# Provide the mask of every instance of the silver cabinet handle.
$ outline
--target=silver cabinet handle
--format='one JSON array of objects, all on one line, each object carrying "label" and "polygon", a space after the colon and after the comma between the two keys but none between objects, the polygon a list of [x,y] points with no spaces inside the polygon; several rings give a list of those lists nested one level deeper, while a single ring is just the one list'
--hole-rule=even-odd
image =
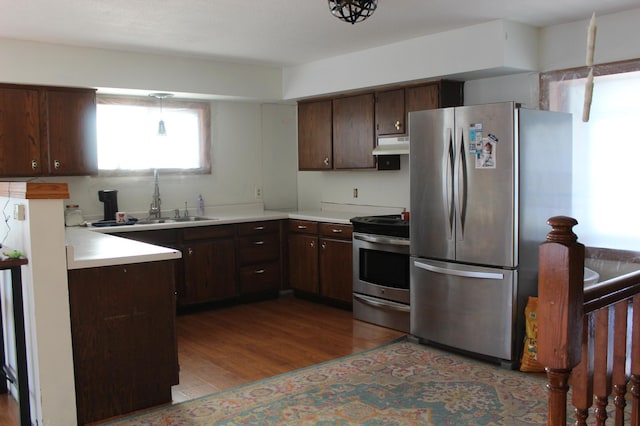
[{"label": "silver cabinet handle", "polygon": [[264,241],[256,241],[252,243],[255,245],[263,245],[265,244]]},{"label": "silver cabinet handle", "polygon": [[32,170],[34,170],[38,168],[38,161],[36,160],[32,160],[31,162],[31,166]]},{"label": "silver cabinet handle", "polygon": [[61,166],[61,164],[59,160],[54,160],[54,167],[55,169],[59,169]]},{"label": "silver cabinet handle", "polygon": [[334,229],[336,228],[332,229],[332,233],[341,233],[344,231],[341,229]]},{"label": "silver cabinet handle", "polygon": [[263,230],[266,228],[263,226],[257,226],[253,228],[253,229],[257,231]]},{"label": "silver cabinet handle", "polygon": [[394,126],[396,130],[400,130],[401,126],[401,124],[399,120],[397,120],[394,125]]},{"label": "silver cabinet handle", "polygon": [[315,244],[312,240],[309,245],[310,245],[311,248],[314,248],[315,246]]},{"label": "silver cabinet handle", "polygon": [[254,274],[261,274],[265,273],[265,270],[263,269],[258,269],[260,270],[256,270],[255,269]]},{"label": "silver cabinet handle", "polygon": [[321,245],[322,250],[323,249],[326,249],[326,243],[323,242]]},{"label": "silver cabinet handle", "polygon": [[188,255],[191,256],[192,256],[193,252],[193,249],[192,248],[188,248]]},{"label": "silver cabinet handle", "polygon": [[323,163],[325,166],[329,166],[329,158],[327,157],[325,157],[323,161]]},{"label": "silver cabinet handle", "polygon": [[307,229],[307,226],[303,225],[299,225],[298,224],[297,229]]}]

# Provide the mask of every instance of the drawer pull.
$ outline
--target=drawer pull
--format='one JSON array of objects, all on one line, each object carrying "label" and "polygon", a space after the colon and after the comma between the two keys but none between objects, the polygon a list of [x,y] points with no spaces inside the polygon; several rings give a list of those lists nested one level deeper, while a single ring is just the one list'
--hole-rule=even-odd
[{"label": "drawer pull", "polygon": [[252,243],[255,245],[264,245],[264,241],[256,241]]},{"label": "drawer pull", "polygon": [[263,269],[258,269],[260,270],[256,270],[255,269],[254,274],[261,274],[265,273],[265,270]]},{"label": "drawer pull", "polygon": [[307,229],[307,226],[305,225],[299,225],[298,224],[297,229],[302,229],[300,230],[304,229]]},{"label": "drawer pull", "polygon": [[332,232],[335,233],[341,233],[344,231],[341,229],[334,229],[336,228],[332,229]]},{"label": "drawer pull", "polygon": [[253,228],[255,229],[254,230],[258,231],[263,230],[266,228],[263,226],[257,226]]}]

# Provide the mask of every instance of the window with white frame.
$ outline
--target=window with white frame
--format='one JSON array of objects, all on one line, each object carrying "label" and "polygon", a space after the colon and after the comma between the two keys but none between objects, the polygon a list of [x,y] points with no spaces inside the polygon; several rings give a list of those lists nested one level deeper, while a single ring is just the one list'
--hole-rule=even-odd
[{"label": "window with white frame", "polygon": [[635,124],[640,118],[640,105],[637,101],[640,97],[640,59],[594,66],[594,83],[589,122],[582,122],[585,86],[589,69],[585,67],[575,69],[542,73],[541,78],[541,109],[569,112],[573,113],[573,129],[572,214],[579,222],[576,231],[582,243],[588,246],[640,251],[640,227],[637,222],[640,205],[636,184],[640,181],[640,165],[637,154],[640,143],[640,133],[634,131]]},{"label": "window with white frame", "polygon": [[[127,175],[145,173],[155,169],[167,172],[196,173],[210,173],[210,106],[208,102],[169,100],[160,101],[154,98],[141,98],[104,96],[98,96],[97,109],[98,167],[101,174]],[[166,134],[159,134],[159,123],[161,119],[164,123]]]}]

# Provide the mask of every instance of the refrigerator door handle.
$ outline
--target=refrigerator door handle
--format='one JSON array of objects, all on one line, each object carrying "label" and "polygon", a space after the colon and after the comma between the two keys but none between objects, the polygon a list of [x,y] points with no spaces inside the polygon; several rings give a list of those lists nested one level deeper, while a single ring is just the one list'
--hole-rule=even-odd
[{"label": "refrigerator door handle", "polygon": [[455,223],[455,210],[453,190],[454,180],[454,166],[455,150],[453,133],[453,129],[447,127],[446,132],[446,136],[445,147],[442,160],[443,162],[444,177],[442,180],[442,186],[443,202],[445,206],[445,211],[447,215],[447,239],[449,240],[453,238],[453,231]]},{"label": "refrigerator door handle", "polygon": [[457,214],[458,224],[458,229],[457,236],[460,241],[464,240],[464,235],[467,210],[467,174],[466,155],[464,143],[464,128],[458,128],[456,135],[456,158],[454,172],[454,185],[456,189],[455,204],[455,209]]},{"label": "refrigerator door handle", "polygon": [[461,174],[462,172],[462,186],[459,192],[462,194],[462,198],[460,210],[461,232],[461,240],[465,239],[464,238],[464,233],[465,229],[467,212],[468,196],[468,175],[467,162],[466,158],[467,156],[467,152],[465,147],[464,128],[460,128],[460,150],[459,155],[460,159],[460,163],[462,167]]},{"label": "refrigerator door handle", "polygon": [[418,268],[433,272],[447,275],[451,275],[469,278],[503,280],[505,275],[501,273],[497,273],[474,271],[467,271],[452,269],[444,268],[429,264],[418,261],[414,261],[414,265]]}]

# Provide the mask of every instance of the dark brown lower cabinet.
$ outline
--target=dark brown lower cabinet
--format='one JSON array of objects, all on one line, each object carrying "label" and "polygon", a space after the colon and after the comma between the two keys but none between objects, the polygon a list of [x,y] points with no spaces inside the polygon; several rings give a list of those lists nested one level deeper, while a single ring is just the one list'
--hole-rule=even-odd
[{"label": "dark brown lower cabinet", "polygon": [[236,268],[233,233],[230,238],[225,238],[214,240],[198,240],[188,241],[183,248],[184,287],[179,294],[178,305],[182,306],[231,299],[239,296],[235,278]]},{"label": "dark brown lower cabinet", "polygon": [[350,304],[352,303],[353,291],[353,287],[352,283],[353,279],[352,242],[343,240],[324,238],[320,238],[320,271],[321,295],[328,298],[338,300]]},{"label": "dark brown lower cabinet", "polygon": [[292,289],[307,295],[317,295],[326,300],[335,302],[340,306],[351,307],[352,303],[353,279],[352,226],[344,224],[322,223],[300,220],[289,220],[289,282]]},{"label": "dark brown lower cabinet", "polygon": [[178,364],[175,328],[175,261],[153,262],[73,270],[68,271],[71,324],[78,424],[83,424],[171,401],[171,386],[178,383]]}]

